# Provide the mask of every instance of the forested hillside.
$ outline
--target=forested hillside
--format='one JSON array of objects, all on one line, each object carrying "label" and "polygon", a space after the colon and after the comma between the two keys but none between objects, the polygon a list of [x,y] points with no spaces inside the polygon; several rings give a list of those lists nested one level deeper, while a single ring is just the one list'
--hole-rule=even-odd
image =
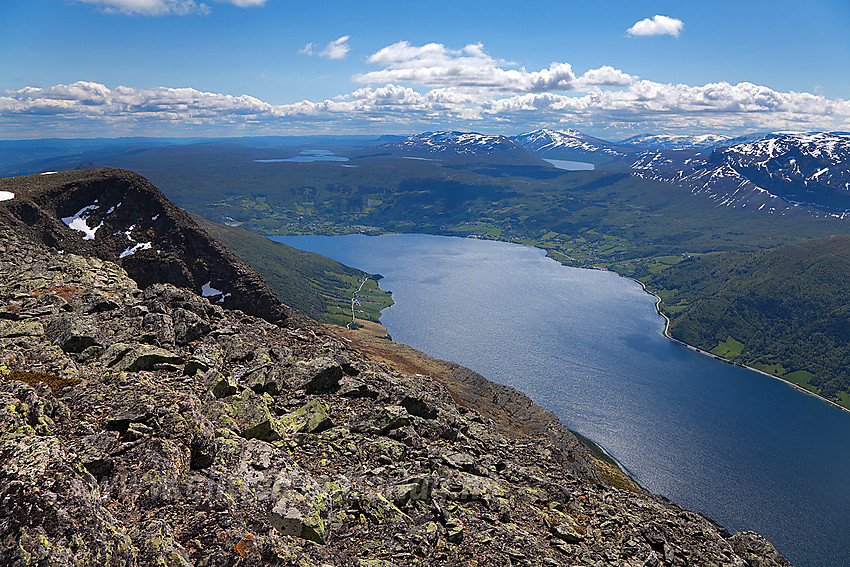
[{"label": "forested hillside", "polygon": [[237,256],[259,272],[282,301],[322,322],[344,325],[351,321],[351,302],[353,294],[357,293],[360,300],[359,318],[379,322],[380,310],[393,304],[390,293],[379,289],[377,282],[378,277],[350,267],[315,253],[299,250],[240,228],[211,222],[200,217],[194,217],[199,225],[208,233],[231,249]]},{"label": "forested hillside", "polygon": [[670,332],[675,338],[729,359],[775,374],[850,408],[850,304],[846,301],[850,293],[850,235],[825,238],[753,253],[725,253],[691,257],[647,279],[650,288],[658,290],[664,301],[663,310],[671,319]]}]

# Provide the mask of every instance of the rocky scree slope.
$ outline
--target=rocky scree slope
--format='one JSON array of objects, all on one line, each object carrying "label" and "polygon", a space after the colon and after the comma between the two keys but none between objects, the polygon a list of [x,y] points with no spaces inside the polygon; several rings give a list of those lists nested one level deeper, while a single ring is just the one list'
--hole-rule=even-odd
[{"label": "rocky scree slope", "polygon": [[401,373],[368,358],[342,338],[317,325],[299,328],[279,325],[215,304],[189,290],[158,282],[141,290],[119,265],[97,257],[55,252],[23,231],[0,230],[0,532],[0,565],[306,565],[788,565],[767,541],[749,532],[730,536],[704,518],[652,495],[618,490],[601,483],[584,450],[570,435],[514,430],[454,401],[451,392],[429,377]]},{"label": "rocky scree slope", "polygon": [[187,213],[172,203],[146,179],[131,172],[115,169],[61,172],[0,179],[0,191],[12,192],[16,197],[4,202],[0,212],[0,226],[24,235],[53,249],[117,262],[143,288],[155,283],[169,283],[192,290],[227,308],[235,308],[270,321],[283,322],[295,313],[283,306],[262,278],[252,269],[200,229]]}]

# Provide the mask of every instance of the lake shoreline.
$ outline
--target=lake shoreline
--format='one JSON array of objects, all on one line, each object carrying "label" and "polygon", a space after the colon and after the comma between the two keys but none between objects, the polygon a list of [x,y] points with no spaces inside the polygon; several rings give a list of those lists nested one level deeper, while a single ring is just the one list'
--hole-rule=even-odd
[{"label": "lake shoreline", "polygon": [[[660,296],[651,292],[643,282],[637,279],[626,276],[620,276],[633,281],[640,285],[644,292],[656,298],[656,303],[655,305],[657,313],[665,319],[665,327],[662,333],[666,338],[687,348],[725,363],[750,370],[782,382],[792,387],[798,391],[812,396],[834,407],[850,413],[850,409],[840,405],[816,393],[810,391],[792,382],[781,377],[747,365],[739,363],[689,344],[672,336],[669,330],[671,321],[667,315],[661,309],[662,300]],[[604,268],[594,267],[593,269],[599,269],[605,271],[611,271]]]},{"label": "lake shoreline", "polygon": [[[660,296],[650,291],[644,283],[638,279],[620,274],[612,270],[598,266],[569,266],[551,257],[548,250],[534,246],[530,246],[507,240],[496,238],[495,241],[517,244],[540,250],[546,255],[565,267],[572,267],[580,269],[598,270],[617,274],[621,277],[636,282],[645,293],[655,298],[655,310],[665,321],[664,329],[662,333],[664,337],[689,349],[727,364],[750,370],[779,381],[802,393],[812,396],[834,407],[850,413],[850,409],[836,403],[781,377],[747,365],[735,362],[731,360],[702,349],[673,337],[670,331],[671,321],[661,308],[662,300]],[[632,474],[620,463],[614,459],[615,465],[626,475],[639,484]],[[592,443],[598,446],[603,452],[608,453],[603,446],[591,439],[586,438]],[[387,329],[380,321],[381,308],[377,325],[385,330]],[[445,235],[451,237],[464,238],[456,235]],[[390,332],[386,332],[388,337]]]}]

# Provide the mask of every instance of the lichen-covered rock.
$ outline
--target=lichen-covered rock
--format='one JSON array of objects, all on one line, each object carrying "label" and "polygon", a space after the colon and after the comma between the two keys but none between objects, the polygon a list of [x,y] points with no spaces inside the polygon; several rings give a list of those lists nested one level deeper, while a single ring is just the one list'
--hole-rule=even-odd
[{"label": "lichen-covered rock", "polygon": [[399,522],[412,524],[411,518],[404,513],[384,496],[381,494],[371,492],[364,495],[360,500],[360,509],[373,521],[379,524],[387,522]]},{"label": "lichen-covered rock", "polygon": [[257,439],[269,441],[274,441],[282,438],[288,434],[288,429],[281,423],[280,419],[271,412],[264,398],[250,390],[246,388],[240,395],[219,403],[225,413],[230,416],[237,426],[239,435],[247,439]]},{"label": "lichen-covered rock", "polygon": [[326,519],[328,515],[329,496],[312,476],[293,464],[276,479],[272,492],[272,500],[274,504],[269,513],[269,518],[272,526],[283,535],[295,536],[318,543],[324,543],[326,534]]},{"label": "lichen-covered rock", "polygon": [[575,521],[570,516],[564,515],[558,523],[553,524],[551,528],[553,535],[567,543],[572,544],[578,544],[584,537],[575,529]]},{"label": "lichen-covered rock", "polygon": [[119,435],[118,431],[107,431],[72,439],[65,447],[76,454],[85,468],[97,478],[109,473],[113,467],[112,452],[117,449]]},{"label": "lichen-covered rock", "polygon": [[108,347],[103,356],[107,366],[115,366],[122,370],[133,372],[145,370],[153,370],[160,366],[172,367],[183,363],[182,357],[164,349],[152,345],[116,343]]},{"label": "lichen-covered rock", "polygon": [[729,539],[735,552],[739,556],[751,567],[790,567],[791,563],[778,552],[771,543],[767,541],[764,537],[756,533],[748,531],[735,534]]},{"label": "lichen-covered rock", "polygon": [[35,320],[13,321],[6,321],[0,320],[0,338],[8,339],[22,337],[38,337],[45,334],[45,329],[41,322]]},{"label": "lichen-covered rock", "polygon": [[331,359],[323,358],[319,358],[307,361],[299,361],[296,365],[296,371],[299,377],[297,385],[303,387],[308,394],[317,394],[335,392],[339,390],[341,380],[345,374],[341,365]]},{"label": "lichen-covered rock", "polygon": [[220,370],[224,360],[224,354],[218,345],[201,342],[194,348],[191,356],[184,368],[184,373],[188,375],[194,375],[197,371],[205,372],[211,369]]},{"label": "lichen-covered rock", "polygon": [[210,392],[217,398],[224,398],[236,394],[238,390],[238,386],[233,379],[222,374],[214,369],[210,369],[204,374],[203,378]]},{"label": "lichen-covered rock", "polygon": [[103,505],[98,487],[91,475],[62,452],[58,438],[30,438],[16,442],[0,443],[0,500],[3,504],[0,520],[0,564],[16,567],[45,564],[67,566],[90,566],[111,565],[131,567],[137,565],[137,551],[125,529]]},{"label": "lichen-covered rock", "polygon": [[281,423],[295,433],[305,432],[310,433],[319,433],[331,428],[334,424],[328,413],[329,406],[325,403],[319,400],[310,400],[308,403],[295,411],[281,417]]},{"label": "lichen-covered rock", "polygon": [[446,524],[446,536],[448,541],[454,543],[460,543],[463,537],[463,533],[464,527],[463,523],[457,520],[449,520]]},{"label": "lichen-covered rock", "polygon": [[97,331],[79,316],[70,314],[60,316],[49,323],[46,330],[48,338],[58,344],[63,351],[71,353],[79,353],[90,347],[100,344],[97,337]]},{"label": "lichen-covered rock", "polygon": [[376,435],[383,435],[394,429],[404,427],[410,423],[410,416],[405,408],[398,406],[385,406],[370,411],[359,419],[355,426],[355,430],[362,433]]},{"label": "lichen-covered rock", "polygon": [[210,332],[211,328],[208,321],[194,312],[181,308],[177,308],[173,313],[173,325],[175,340],[178,345],[185,345],[190,343]]},{"label": "lichen-covered rock", "polygon": [[381,392],[375,389],[365,382],[356,378],[345,376],[339,382],[340,386],[339,395],[344,397],[355,398],[367,398],[376,399],[381,396]]},{"label": "lichen-covered rock", "polygon": [[143,526],[136,538],[140,542],[139,551],[140,564],[165,567],[191,567],[190,558],[184,547],[176,541],[169,525],[161,520],[155,520]]},{"label": "lichen-covered rock", "polygon": [[142,320],[142,326],[143,334],[141,338],[142,341],[159,345],[164,347],[175,344],[175,336],[174,325],[172,317],[166,313],[156,312],[145,314]]}]

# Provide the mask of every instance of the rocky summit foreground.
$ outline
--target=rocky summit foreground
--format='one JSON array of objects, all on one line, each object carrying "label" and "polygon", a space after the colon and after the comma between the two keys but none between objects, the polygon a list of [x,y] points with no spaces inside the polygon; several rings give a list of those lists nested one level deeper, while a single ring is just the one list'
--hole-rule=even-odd
[{"label": "rocky summit foreground", "polygon": [[[77,255],[0,222],[0,565],[153,565],[176,566],[285,565],[313,566],[502,565],[789,565],[766,540],[750,532],[731,535],[703,517],[645,492],[617,489],[605,483],[583,447],[558,423],[532,428],[527,417],[546,413],[531,404],[497,416],[496,398],[476,400],[476,392],[494,393],[481,383],[463,388],[422,374],[397,371],[389,359],[403,354],[385,352],[383,360],[347,337],[298,316],[268,320],[223,307],[188,289],[147,281],[143,290],[119,265],[96,254]],[[0,202],[0,209],[22,206],[12,200]]]}]

